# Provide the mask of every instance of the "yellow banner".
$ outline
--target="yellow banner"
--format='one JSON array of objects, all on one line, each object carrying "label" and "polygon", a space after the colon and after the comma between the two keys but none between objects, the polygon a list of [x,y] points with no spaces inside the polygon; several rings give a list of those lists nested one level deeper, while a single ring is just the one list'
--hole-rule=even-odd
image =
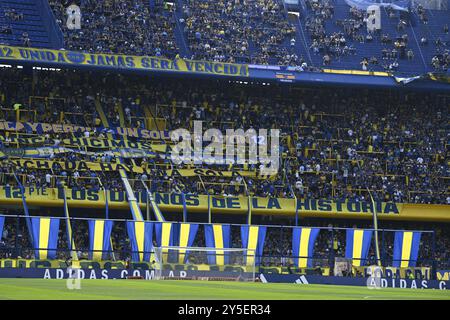
[{"label": "yellow banner", "polygon": [[18,159],[16,160],[10,160],[15,166],[22,167],[27,169],[50,170],[50,169],[57,170],[65,170],[71,171],[75,170],[80,171],[118,171],[120,168],[128,172],[143,173],[145,171],[142,167],[125,165],[126,164],[112,163],[97,162],[75,161],[60,161],[46,160],[24,159]]},{"label": "yellow banner", "polygon": [[60,161],[41,159],[9,159],[16,167],[22,167],[27,169],[48,170],[52,169],[58,171],[63,170],[74,171],[72,170],[83,171],[117,171],[121,169],[125,170],[127,172],[132,172],[141,174],[145,173],[162,177],[166,175],[170,177],[174,175],[179,175],[185,177],[201,176],[206,177],[223,177],[230,178],[236,176],[250,177],[257,179],[267,179],[272,177],[260,175],[258,171],[223,171],[204,169],[173,169],[165,170],[161,169],[156,171],[142,167],[116,163],[95,162],[81,161]]},{"label": "yellow banner", "polygon": [[248,65],[206,61],[199,61],[179,59],[168,59],[160,57],[140,56],[109,54],[94,54],[79,52],[56,50],[32,48],[5,46],[0,46],[0,59],[4,61],[11,60],[22,62],[27,62],[53,64],[61,66],[79,66],[101,68],[110,68],[126,70],[148,70],[166,72],[181,72],[185,73],[248,77],[249,75]]},{"label": "yellow banner", "polygon": [[[279,198],[268,198],[252,197],[250,202],[246,196],[229,197],[211,196],[209,202],[213,214],[226,213],[247,214],[249,203],[252,207],[252,214],[286,216],[295,216],[295,199]],[[359,218],[368,219],[372,218],[371,209],[371,203],[351,201],[337,201],[321,199],[298,199],[297,205],[300,217],[349,218]],[[376,210],[380,219],[397,220],[441,221],[450,222],[449,205],[406,204],[375,202]],[[66,194],[69,207],[92,208],[105,208],[105,196],[103,190],[98,191],[90,189],[86,190],[80,190],[66,189]],[[63,206],[63,197],[62,190],[43,187],[39,188],[27,187],[25,191],[26,200],[28,205],[45,206]],[[183,199],[181,194],[173,193],[155,193],[154,199],[161,211],[174,212],[183,212]],[[208,214],[208,195],[201,195],[185,194],[187,211]],[[21,191],[19,187],[0,187],[0,205],[22,205]],[[130,210],[126,193],[108,190],[108,205],[110,209]],[[136,192],[135,195],[141,209],[145,209],[147,193],[143,192]]]},{"label": "yellow banner", "polygon": [[164,176],[166,173],[170,177],[177,174],[184,177],[202,176],[203,177],[223,177],[230,178],[236,176],[249,177],[257,179],[272,179],[276,177],[276,175],[270,175],[272,176],[265,175],[261,175],[258,170],[252,171],[227,171],[215,170],[198,168],[196,169],[189,169],[159,170],[158,169],[156,173],[160,176]]},{"label": "yellow banner", "polygon": [[[167,148],[167,144],[156,144],[148,142],[135,142],[128,140],[105,139],[95,138],[69,138],[67,139],[61,139],[58,145],[97,148],[125,148],[142,149],[151,150],[157,152],[165,153]],[[35,137],[9,137],[9,143],[13,145],[30,145],[34,146],[43,144],[47,141],[53,145],[57,142],[55,139],[51,139],[47,140],[44,136],[39,136]],[[0,135],[0,141],[6,142],[5,136]]]}]

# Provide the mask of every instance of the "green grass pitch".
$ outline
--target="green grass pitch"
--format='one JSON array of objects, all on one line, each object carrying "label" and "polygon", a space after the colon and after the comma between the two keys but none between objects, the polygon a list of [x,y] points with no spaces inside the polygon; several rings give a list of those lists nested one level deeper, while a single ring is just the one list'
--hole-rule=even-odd
[{"label": "green grass pitch", "polygon": [[69,290],[66,286],[66,280],[26,279],[0,279],[0,299],[79,299],[83,300],[106,299],[146,299],[155,300],[166,299],[181,300],[185,299],[204,300],[208,299],[229,300],[248,300],[252,299],[261,300],[269,299],[280,300],[292,299],[296,300],[305,299],[380,299],[450,299],[450,290],[445,291],[429,289],[381,289],[377,290],[360,287],[320,285],[310,285],[263,283],[219,282],[180,280],[147,281],[143,280],[81,280],[81,290]]}]

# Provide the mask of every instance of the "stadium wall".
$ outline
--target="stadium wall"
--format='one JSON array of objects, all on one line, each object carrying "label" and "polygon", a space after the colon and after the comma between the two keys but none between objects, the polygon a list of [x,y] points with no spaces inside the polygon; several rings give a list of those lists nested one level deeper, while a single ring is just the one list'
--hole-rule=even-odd
[{"label": "stadium wall", "polygon": [[[365,278],[305,275],[290,275],[260,274],[259,277],[263,283],[294,283],[300,285],[308,285],[312,284],[327,285],[338,285],[367,287],[375,289],[375,287],[382,288],[417,289],[427,289],[450,290],[450,281],[437,280],[415,279]],[[155,270],[123,269],[124,270],[111,269],[88,269],[38,268],[18,269],[10,268],[8,269],[0,269],[0,278],[27,278],[50,279],[101,279],[105,280],[112,279],[126,279],[129,277],[140,277],[146,280],[151,280],[155,278]],[[206,272],[190,270],[186,271],[182,270],[176,270],[172,271],[164,270],[161,275],[168,278],[186,279],[197,278],[234,278],[237,276],[231,272],[208,271]]]},{"label": "stadium wall", "polygon": [[301,285],[315,284],[326,285],[334,285],[357,286],[369,287],[388,288],[413,289],[429,289],[450,290],[450,282],[441,280],[411,279],[378,278],[374,277],[365,278],[363,277],[359,278],[328,276],[329,277],[319,276],[281,275],[267,274],[263,274],[264,278],[263,282],[272,283],[295,283]]}]

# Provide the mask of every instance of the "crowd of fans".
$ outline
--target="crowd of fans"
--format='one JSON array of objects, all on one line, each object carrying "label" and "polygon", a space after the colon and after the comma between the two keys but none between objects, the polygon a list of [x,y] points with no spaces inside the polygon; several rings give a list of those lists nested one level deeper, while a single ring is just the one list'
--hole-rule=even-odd
[{"label": "crowd of fans", "polygon": [[[353,7],[349,7],[348,17],[341,19],[334,18],[335,4],[328,0],[307,0],[306,6],[309,13],[305,20],[305,28],[309,33],[311,44],[309,49],[315,54],[323,56],[323,66],[328,66],[334,61],[340,61],[342,57],[358,55],[363,57],[360,63],[363,70],[378,70],[380,67],[385,70],[392,71],[398,71],[402,60],[414,61],[416,55],[410,43],[414,39],[408,39],[411,15],[404,14],[389,7],[382,8],[390,19],[382,24],[381,29],[369,30],[366,22],[371,19],[368,12]],[[422,50],[435,50],[435,54],[431,61],[426,62],[436,71],[447,71],[449,63],[449,51],[447,42],[437,35],[434,49],[426,48]],[[370,56],[363,56],[362,50],[355,47],[359,44],[371,45],[369,43],[380,43],[382,50],[378,52],[380,46],[374,46]],[[420,4],[415,9],[422,23],[427,24],[426,12]],[[394,35],[392,30],[386,31],[390,27],[384,27],[384,24],[390,25],[396,23],[396,31]],[[423,46],[427,45],[428,41],[427,37],[422,37],[419,42]],[[443,28],[444,33],[448,35],[448,27],[446,24]]]},{"label": "crowd of fans", "polygon": [[[75,137],[108,139],[109,135],[97,106],[104,111],[108,125],[171,131],[178,128],[192,129],[194,120],[202,121],[204,129],[280,129],[280,167],[277,174],[270,178],[242,177],[241,172],[256,172],[261,165],[232,163],[209,165],[173,164],[166,153],[158,153],[154,157],[130,159],[87,147],[69,146],[76,151],[49,154],[50,160],[116,163],[119,159],[125,164],[144,168],[144,174],[129,173],[129,180],[134,191],[145,192],[144,184],[153,192],[169,192],[228,196],[247,195],[265,197],[304,198],[365,201],[369,200],[450,205],[449,144],[450,144],[448,98],[431,94],[364,90],[357,92],[349,90],[244,86],[240,84],[166,79],[151,80],[143,77],[68,71],[51,72],[35,71],[32,75],[17,69],[1,70],[0,85],[0,121],[16,121],[18,109],[21,121],[88,126],[95,130],[75,133],[43,133],[44,141],[41,145],[23,145],[14,143],[15,133],[0,131],[0,154],[13,154],[0,160],[0,186],[17,186],[17,176],[22,185],[39,188],[67,186],[75,190],[107,190],[125,192],[124,184],[118,172],[89,170],[33,169],[17,166],[11,161],[21,147],[63,146],[62,140]],[[174,31],[177,23],[181,25],[194,59],[265,64],[304,65],[304,59],[296,54],[296,28],[289,21],[280,2],[275,0],[224,1],[212,4],[206,1],[188,0],[181,8],[181,20],[175,21],[175,7],[160,1],[137,0],[124,2],[83,0],[77,3],[82,9],[82,30],[69,30],[66,26],[66,6],[72,2],[49,1],[65,35],[65,49],[93,52],[154,55],[175,58],[178,52]],[[329,33],[325,25],[334,19],[334,5],[328,0],[306,0],[307,9],[314,14],[306,18],[305,27],[311,37],[311,52],[323,55],[323,65],[327,66],[340,57],[357,54],[353,43],[380,41],[385,45],[380,55],[364,58],[360,68],[367,70],[380,63],[390,70],[398,69],[398,59],[415,60],[407,35],[393,39],[387,34],[365,32],[366,13],[351,8],[348,19],[334,21],[341,31]],[[0,257],[33,258],[28,231],[23,219],[18,228],[13,218],[8,218],[0,242]],[[292,254],[292,233],[290,229],[270,228],[267,235],[262,265],[290,266]],[[345,232],[337,231],[332,235],[323,231],[316,242],[315,265],[330,266],[333,257],[345,255]],[[422,239],[421,264],[428,265],[433,253],[441,267],[449,267],[449,229],[442,225],[433,227],[436,231],[435,249],[428,237]],[[112,242],[118,259],[128,260],[130,248],[124,223],[114,225]],[[79,258],[88,259],[88,230],[86,221],[74,220],[74,236]],[[166,169],[203,168],[233,172],[231,176],[203,176],[186,177],[176,174],[169,175]],[[446,43],[441,41],[431,63],[436,70],[447,69],[450,58]],[[63,220],[58,242],[59,258],[67,258],[67,242]],[[392,258],[392,236],[387,234],[383,253],[388,260]],[[233,229],[232,247],[241,247],[238,227]],[[18,22],[24,16],[13,10],[6,12],[7,18]],[[428,19],[424,10],[418,10],[421,22],[426,24]],[[403,33],[407,23],[400,19],[396,30]],[[153,127],[149,127],[144,108],[150,110]],[[28,34],[23,33],[24,46],[32,45]],[[314,221],[315,226],[329,227],[328,221]],[[201,231],[195,245],[205,246]],[[171,141],[158,141],[154,144],[167,144],[170,151]],[[353,227],[350,222],[333,226]],[[372,263],[375,255],[372,248],[369,259]],[[396,15],[388,10],[389,17],[396,20]],[[28,138],[34,134],[20,134]],[[130,137],[130,141],[144,140]]]},{"label": "crowd of fans", "polygon": [[[375,200],[401,202],[450,204],[448,156],[448,99],[424,94],[389,95],[370,91],[359,94],[335,91],[292,88],[292,92],[282,92],[275,88],[245,87],[231,84],[225,89],[219,84],[199,82],[195,84],[179,81],[145,82],[139,77],[83,74],[71,71],[55,74],[37,73],[33,87],[26,76],[11,70],[11,80],[21,84],[9,92],[7,79],[2,82],[3,98],[0,110],[0,119],[15,121],[16,113],[6,110],[17,104],[21,105],[22,121],[60,123],[68,123],[94,127],[95,131],[74,133],[44,134],[45,142],[39,146],[62,146],[63,139],[75,136],[106,139],[108,135],[103,128],[95,107],[96,101],[101,105],[113,126],[121,124],[115,120],[119,109],[126,105],[124,115],[125,126],[142,127],[145,121],[134,115],[148,107],[153,110],[152,117],[162,120],[167,125],[157,130],[192,129],[194,119],[203,122],[203,130],[213,127],[224,131],[228,128],[243,129],[277,128],[281,130],[280,147],[281,163],[277,174],[268,179],[264,177],[243,177],[237,173],[244,171],[258,172],[260,164],[176,164],[170,161],[171,140],[165,142],[169,151],[149,158],[123,159],[125,164],[144,168],[145,174],[128,173],[135,191],[145,191],[140,179],[146,181],[152,192],[172,192],[199,193],[228,196],[245,195],[268,197],[286,197],[367,200],[372,196]],[[24,185],[59,187],[64,184],[75,189],[104,188],[123,192],[123,184],[117,172],[73,171],[17,168],[5,158],[1,167],[1,184],[16,185],[12,172],[20,176]],[[116,163],[117,156],[94,149],[72,146],[73,152],[55,153],[50,155],[51,159]],[[204,168],[233,172],[232,176],[183,177],[178,174],[169,175],[165,169]],[[7,149],[16,148],[17,144],[11,142],[12,132],[2,132],[1,146]],[[42,97],[53,97],[46,101],[33,98],[35,93]],[[98,151],[90,154],[76,152],[77,148],[84,151]],[[74,85],[79,89],[74,93],[72,89]],[[141,140],[130,137],[134,142]]]},{"label": "crowd of fans", "polygon": [[289,40],[295,46],[296,29],[288,20],[282,3],[277,0],[259,0],[223,1],[212,3],[207,1],[189,0],[183,6],[183,17],[181,21],[194,59],[234,62],[251,62],[257,64],[279,64],[285,62],[296,65],[299,61],[297,56],[293,50],[288,50],[284,44]]},{"label": "crowd of fans", "polygon": [[[175,39],[174,32],[175,22],[170,7],[165,5],[164,1],[158,0],[154,2],[154,6],[150,8],[150,2],[145,0],[119,1],[112,0],[100,1],[91,0],[73,1],[50,1],[49,3],[64,34],[65,49],[95,53],[111,53],[173,57],[179,52]],[[69,29],[66,22],[70,15],[75,14],[66,8],[73,4],[79,5],[81,13],[81,27],[77,29]]]}]

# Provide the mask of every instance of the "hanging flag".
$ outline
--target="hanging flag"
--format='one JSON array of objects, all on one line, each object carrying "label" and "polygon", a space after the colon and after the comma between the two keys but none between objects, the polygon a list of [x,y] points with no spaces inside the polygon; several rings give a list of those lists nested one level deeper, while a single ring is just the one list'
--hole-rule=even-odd
[{"label": "hanging flag", "polygon": [[55,259],[58,242],[59,225],[60,221],[56,218],[38,217],[32,217],[31,220],[33,243],[35,254],[35,259],[43,260],[44,259]]},{"label": "hanging flag", "polygon": [[188,259],[189,252],[183,248],[192,247],[196,235],[198,230],[199,226],[198,224],[183,223],[178,223],[173,225],[174,231],[174,237],[178,238],[173,243],[177,243],[179,247],[181,247],[178,251],[178,263],[187,263]]},{"label": "hanging flag", "polygon": [[346,245],[345,258],[354,260],[352,262],[352,266],[364,266],[366,263],[372,238],[373,230],[346,229]]},{"label": "hanging flag", "polygon": [[0,216],[0,241],[1,239],[3,234],[3,230],[5,218],[4,216]]},{"label": "hanging flag", "polygon": [[162,247],[173,246],[174,240],[173,242],[172,227],[172,222],[156,222],[155,225],[156,239],[157,245],[158,247]]},{"label": "hanging flag", "polygon": [[[159,247],[165,247],[172,246],[174,245],[173,236],[173,223],[171,222],[158,222],[156,223],[155,224],[156,240],[158,248]],[[172,253],[169,260],[168,250],[163,248],[162,253],[162,262],[173,262],[174,260],[172,257]]]},{"label": "hanging flag", "polygon": [[248,249],[255,251],[248,252],[244,259],[247,265],[251,265],[255,262],[255,265],[259,265],[263,250],[266,232],[266,226],[248,225],[241,225],[241,233],[242,247]]},{"label": "hanging flag", "polygon": [[393,262],[393,267],[402,267],[400,268],[414,267],[416,266],[420,244],[421,236],[421,232],[403,231],[396,231],[394,239]]},{"label": "hanging flag", "polygon": [[96,261],[99,261],[107,259],[108,254],[111,250],[111,242],[110,240],[113,223],[113,221],[109,220],[88,220],[89,228],[89,259]]},{"label": "hanging flag", "polygon": [[135,262],[150,262],[150,258],[153,245],[153,222],[141,221],[127,221],[127,230],[131,245],[132,253],[132,261]]},{"label": "hanging flag", "polygon": [[293,235],[292,242],[294,265],[300,268],[312,268],[312,259],[314,251],[314,247],[315,241],[321,229],[315,228],[297,227],[293,229]]},{"label": "hanging flag", "polygon": [[[204,226],[206,247],[219,249],[231,247],[231,226],[227,224],[209,224]],[[207,252],[208,265],[222,265],[229,264],[229,256],[222,250],[217,250],[215,253],[211,252]]]}]

